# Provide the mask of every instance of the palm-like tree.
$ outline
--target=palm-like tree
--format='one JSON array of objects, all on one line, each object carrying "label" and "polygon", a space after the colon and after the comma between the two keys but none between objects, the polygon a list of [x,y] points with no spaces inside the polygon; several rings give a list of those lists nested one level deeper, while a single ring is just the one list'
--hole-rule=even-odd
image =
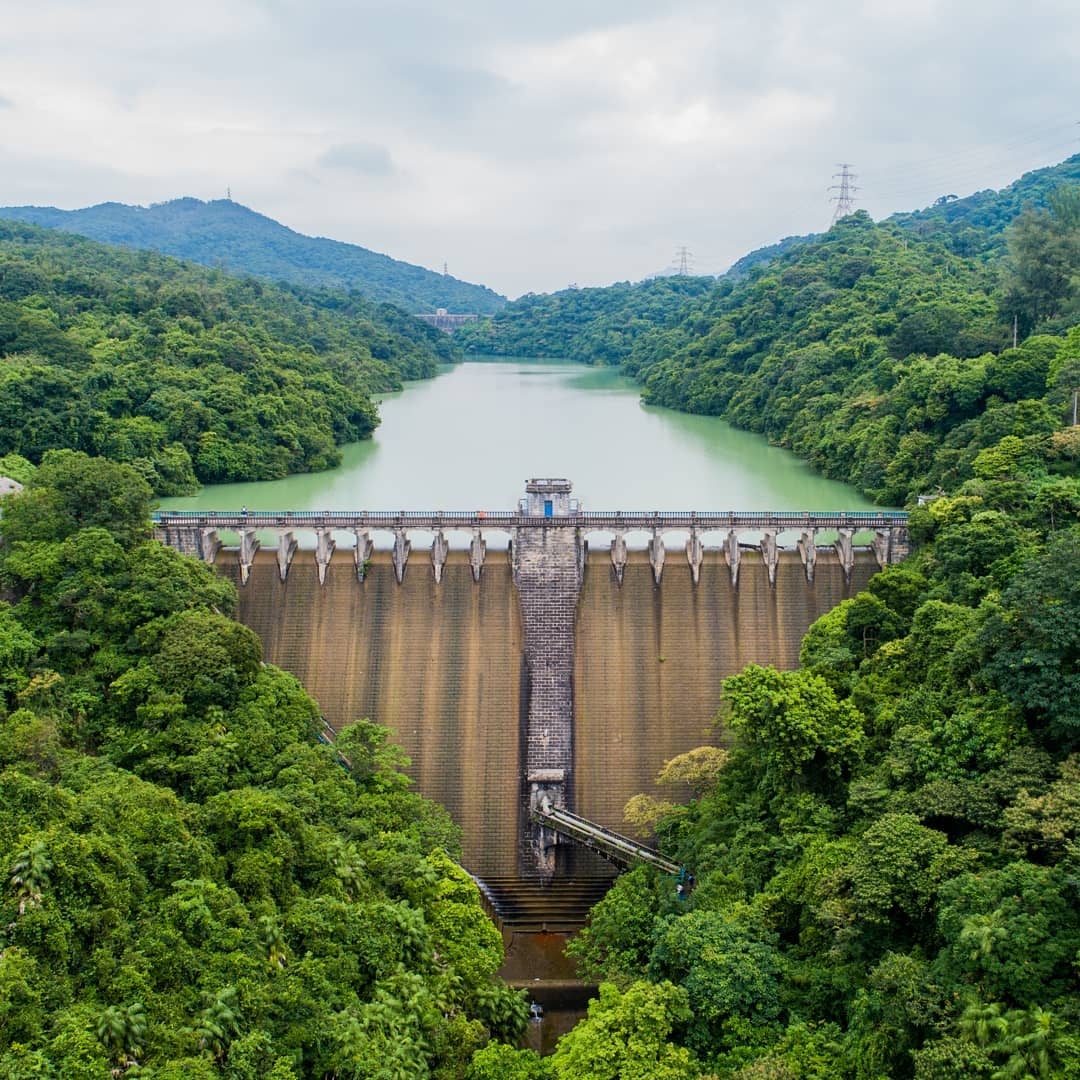
[{"label": "palm-like tree", "polygon": [[273,968],[283,968],[287,962],[287,945],[284,934],[273,915],[268,914],[260,917],[259,924],[261,941],[266,951],[269,965]]},{"label": "palm-like tree", "polygon": [[347,899],[352,900],[366,867],[364,861],[357,850],[354,844],[336,837],[331,845],[331,861],[334,875],[341,881]]},{"label": "palm-like tree", "polygon": [[95,1032],[98,1039],[107,1050],[114,1064],[113,1075],[120,1076],[127,1068],[137,1064],[147,1029],[145,1010],[142,1002],[136,1002],[126,1007],[109,1006],[99,1014]]},{"label": "palm-like tree", "polygon": [[28,849],[18,854],[12,868],[10,883],[16,890],[19,901],[19,915],[24,914],[27,909],[40,905],[50,881],[50,873],[53,867],[44,842],[39,840],[34,842]]},{"label": "palm-like tree", "polygon": [[1001,1048],[1010,1054],[1007,1061],[994,1075],[995,1080],[1027,1080],[1031,1078],[1043,1080],[1054,1075],[1053,1062],[1053,1045],[1056,1036],[1055,1019],[1052,1013],[1035,1005],[1030,1010],[1014,1010],[1007,1015],[1008,1033]]},{"label": "palm-like tree", "polygon": [[205,995],[204,1000],[204,1007],[200,1013],[195,1028],[200,1050],[209,1051],[219,1061],[224,1058],[231,1043],[240,1032],[240,1017],[236,1004],[236,988],[228,987],[221,990],[215,995]]},{"label": "palm-like tree", "polygon": [[1002,1006],[998,1003],[974,1002],[966,1007],[960,1018],[960,1030],[964,1038],[981,1047],[993,1047],[998,1045],[1008,1032],[1009,1025],[1003,1013]]},{"label": "palm-like tree", "polygon": [[1008,938],[1008,932],[1005,926],[1005,914],[1000,908],[989,914],[978,914],[965,919],[959,937],[960,944],[970,948],[970,959],[984,961],[990,957],[999,943]]}]

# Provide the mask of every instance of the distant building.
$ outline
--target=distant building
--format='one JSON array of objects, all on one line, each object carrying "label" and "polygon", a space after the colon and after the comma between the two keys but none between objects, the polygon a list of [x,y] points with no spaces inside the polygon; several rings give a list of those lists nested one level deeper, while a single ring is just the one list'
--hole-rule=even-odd
[{"label": "distant building", "polygon": [[479,319],[478,314],[458,314],[450,313],[444,308],[438,308],[434,314],[420,314],[416,317],[445,332],[451,333],[466,323]]},{"label": "distant building", "polygon": [[4,476],[0,476],[0,497],[19,492],[23,490],[23,486],[15,480]]}]

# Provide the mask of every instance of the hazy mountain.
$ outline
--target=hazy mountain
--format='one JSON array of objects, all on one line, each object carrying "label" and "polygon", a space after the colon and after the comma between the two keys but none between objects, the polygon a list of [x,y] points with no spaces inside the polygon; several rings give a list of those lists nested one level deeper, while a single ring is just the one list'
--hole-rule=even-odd
[{"label": "hazy mountain", "polygon": [[32,206],[0,208],[0,217],[15,219],[135,249],[153,250],[207,265],[278,281],[357,290],[372,300],[394,303],[413,313],[431,312],[441,307],[454,312],[491,313],[503,307],[505,299],[487,287],[468,283],[344,242],[305,236],[232,200],[203,201],[193,198],[183,198],[145,207],[108,203],[71,211]]}]

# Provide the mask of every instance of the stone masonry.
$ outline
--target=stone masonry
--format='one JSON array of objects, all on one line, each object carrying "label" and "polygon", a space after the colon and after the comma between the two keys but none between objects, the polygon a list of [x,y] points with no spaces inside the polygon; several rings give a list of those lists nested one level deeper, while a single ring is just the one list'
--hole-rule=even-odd
[{"label": "stone masonry", "polygon": [[[528,797],[522,810],[530,810],[545,802],[565,809],[573,761],[573,668],[576,609],[582,582],[582,539],[579,531],[568,523],[558,524],[559,499],[555,500],[555,516],[550,526],[518,529],[513,539],[512,554],[515,585],[518,592],[522,621],[527,703],[524,738],[524,768]],[[550,878],[554,873],[559,835],[527,821],[523,822],[523,870]]]}]

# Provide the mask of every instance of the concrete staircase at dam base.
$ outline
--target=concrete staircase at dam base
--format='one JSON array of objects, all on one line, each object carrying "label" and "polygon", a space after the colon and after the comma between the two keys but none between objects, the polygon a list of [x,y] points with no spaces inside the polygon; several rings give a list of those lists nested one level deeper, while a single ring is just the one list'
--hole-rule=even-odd
[{"label": "concrete staircase at dam base", "polygon": [[547,878],[515,876],[485,878],[479,885],[488,912],[502,931],[520,934],[555,933],[567,934],[580,929],[585,923],[591,908],[604,898],[615,877]]}]

